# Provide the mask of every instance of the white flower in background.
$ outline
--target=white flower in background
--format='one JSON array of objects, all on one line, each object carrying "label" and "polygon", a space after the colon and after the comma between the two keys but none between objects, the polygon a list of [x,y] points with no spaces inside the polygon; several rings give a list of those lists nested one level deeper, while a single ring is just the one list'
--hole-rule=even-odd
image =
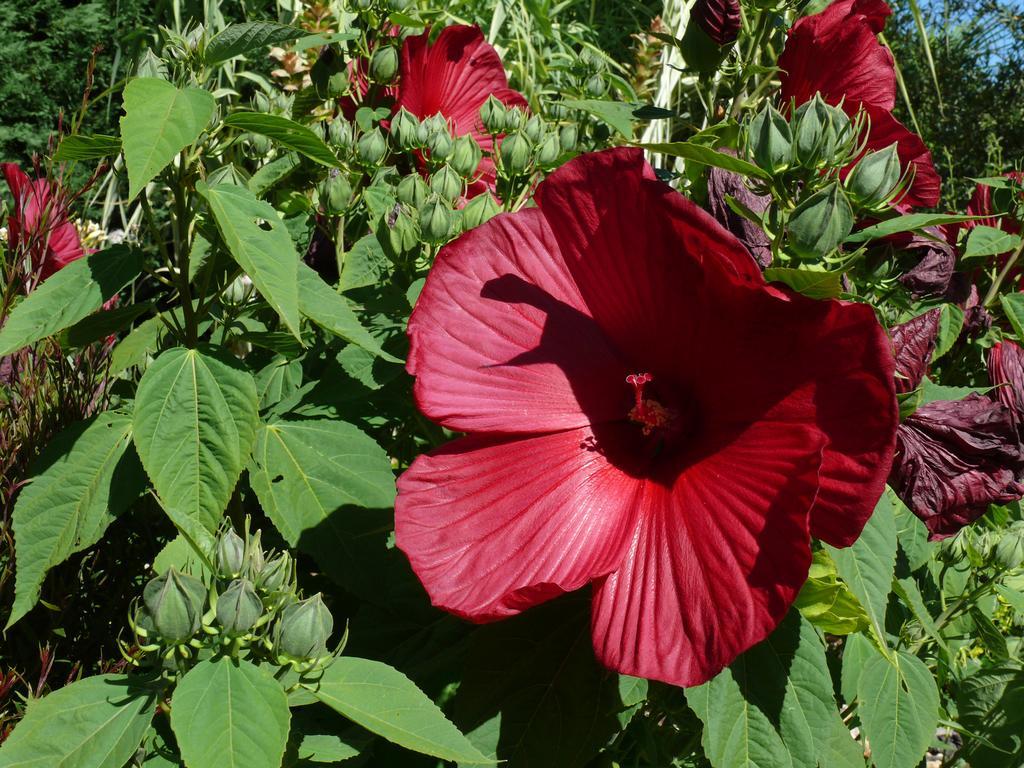
[{"label": "white flower in background", "polygon": [[97,222],[80,219],[75,219],[74,224],[83,247],[87,249],[98,249],[107,241],[108,235]]}]

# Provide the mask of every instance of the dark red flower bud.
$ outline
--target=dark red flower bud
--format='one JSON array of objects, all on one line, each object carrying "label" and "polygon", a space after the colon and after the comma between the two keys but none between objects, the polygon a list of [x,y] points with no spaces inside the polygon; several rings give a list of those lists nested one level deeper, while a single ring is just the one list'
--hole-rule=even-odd
[{"label": "dark red flower bud", "polygon": [[955,247],[947,240],[946,233],[938,227],[929,227],[924,231],[932,237],[915,233],[898,246],[894,245],[897,252],[917,261],[916,265],[899,277],[899,282],[916,298],[927,296],[941,296],[946,294],[953,277],[957,254]]},{"label": "dark red flower bud", "polygon": [[747,187],[740,175],[718,168],[711,168],[708,177],[708,197],[706,208],[719,223],[739,239],[762,270],[768,267],[772,260],[770,241],[763,229],[745,217],[738,214],[727,204],[726,195],[731,196],[755,214],[763,213],[772,199],[768,196],[756,194]]},{"label": "dark red flower bud", "polygon": [[995,345],[989,353],[988,370],[991,383],[996,387],[995,394],[1001,403],[1011,410],[1018,425],[1024,424],[1024,348],[1013,342],[1006,340]]},{"label": "dark red flower bud", "polygon": [[1007,503],[1024,497],[1024,458],[1010,409],[984,396],[973,394],[962,400],[933,402],[920,407],[901,424],[897,432],[897,449],[889,483],[904,502],[926,525],[933,540],[950,536],[985,513],[990,505]]},{"label": "dark red flower bud", "polygon": [[741,26],[740,6],[738,0],[697,0],[691,12],[691,17],[709,37],[713,41],[720,46],[725,46],[735,42]]},{"label": "dark red flower bud", "polygon": [[926,373],[937,338],[941,309],[934,309],[892,328],[890,333],[896,364],[896,393],[910,392],[918,386]]}]

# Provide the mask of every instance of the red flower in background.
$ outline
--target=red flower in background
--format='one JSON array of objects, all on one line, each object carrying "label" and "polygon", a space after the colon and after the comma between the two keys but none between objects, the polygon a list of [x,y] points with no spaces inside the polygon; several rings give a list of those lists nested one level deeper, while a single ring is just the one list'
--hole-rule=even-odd
[{"label": "red flower in background", "polygon": [[8,237],[12,250],[25,249],[30,256],[33,270],[39,270],[40,279],[44,279],[85,254],[78,233],[68,218],[66,202],[53,192],[51,182],[46,178],[31,180],[16,164],[4,162],[1,166],[8,186],[14,199],[14,209],[8,223]]},{"label": "red flower in background", "polygon": [[915,175],[909,190],[900,202],[900,208],[933,207],[939,203],[940,180],[932,162],[931,155],[921,139],[892,116],[891,112],[895,105],[896,83],[894,62],[891,54],[876,37],[882,30],[891,11],[883,0],[837,0],[820,13],[802,18],[793,25],[779,61],[781,72],[781,97],[784,107],[793,99],[798,106],[812,98],[818,91],[828,103],[841,106],[852,117],[863,107],[871,120],[866,149],[879,150],[895,143],[904,169],[913,165]]},{"label": "red flower in background", "polygon": [[[992,195],[993,187],[978,183],[967,207],[967,214],[973,216],[984,216],[988,218],[965,221],[960,224],[962,228],[969,229],[982,225],[1001,229],[1012,234],[1018,234],[1021,230],[1020,222],[1009,216],[996,217],[992,215],[997,212],[993,204]],[[1024,185],[1024,173],[1017,171],[1012,171],[1004,174],[1004,176]]]},{"label": "red flower in background", "polygon": [[[932,539],[946,538],[983,515],[992,503],[1005,503],[1024,497],[1024,455],[1015,424],[1015,412],[1009,407],[977,393],[960,400],[931,402],[922,405],[902,422],[897,431],[897,448],[889,483],[911,511],[925,523]],[[891,329],[896,362],[898,392],[909,392],[919,386],[925,376],[936,340],[940,310],[935,309]],[[1005,369],[997,346],[990,361],[990,372],[994,384]],[[1024,373],[1019,369],[1006,375],[1019,381]],[[1020,357],[1006,362],[1020,366]]]},{"label": "red flower in background", "polygon": [[507,105],[526,109],[526,99],[510,87],[498,52],[485,40],[478,26],[455,25],[444,28],[433,44],[429,43],[429,32],[406,39],[401,50],[400,75],[394,111],[404,108],[421,120],[440,113],[447,120],[454,136],[471,135],[485,153],[477,172],[479,179],[469,187],[469,198],[495,187],[495,167],[488,155],[493,150],[493,140],[481,122],[480,109],[489,96],[493,95]]},{"label": "red flower in background", "polygon": [[880,495],[891,460],[897,418],[890,344],[868,306],[810,299],[766,284],[750,254],[710,216],[657,180],[638,150],[615,149],[574,159],[540,183],[535,208],[497,217],[441,250],[409,322],[410,362],[419,409],[446,427],[469,434],[417,459],[401,477],[395,516],[396,538],[436,606],[477,622],[498,619],[593,583],[592,635],[597,657],[611,668],[680,685],[700,684],[770,633],[786,613],[807,575],[812,534],[840,547],[855,541]]}]

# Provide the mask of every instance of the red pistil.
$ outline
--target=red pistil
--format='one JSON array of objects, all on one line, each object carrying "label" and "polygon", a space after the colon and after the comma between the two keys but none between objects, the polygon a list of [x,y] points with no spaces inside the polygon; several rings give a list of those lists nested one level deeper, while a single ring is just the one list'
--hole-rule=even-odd
[{"label": "red pistil", "polygon": [[635,404],[628,414],[631,420],[643,426],[643,435],[650,435],[654,429],[666,426],[672,418],[672,413],[658,402],[650,398],[644,399],[644,387],[654,379],[650,373],[629,374],[626,378],[626,382],[634,387]]}]

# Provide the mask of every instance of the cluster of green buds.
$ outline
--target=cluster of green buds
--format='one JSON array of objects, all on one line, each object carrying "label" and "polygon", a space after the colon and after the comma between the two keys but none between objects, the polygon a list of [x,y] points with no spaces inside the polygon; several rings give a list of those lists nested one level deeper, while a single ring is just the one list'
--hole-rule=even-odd
[{"label": "cluster of green buds", "polygon": [[[180,669],[192,661],[220,653],[291,667],[301,674],[326,666],[335,656],[327,647],[335,622],[319,594],[304,599],[297,586],[294,561],[287,552],[264,551],[259,531],[241,536],[228,526],[219,533],[202,578],[171,568],[145,584],[141,602],[130,621],[140,652],[157,655],[165,668]],[[126,653],[136,664],[140,660]]]},{"label": "cluster of green buds", "polygon": [[575,124],[559,127],[548,124],[540,114],[529,115],[518,107],[507,105],[492,95],[485,101],[480,110],[481,123],[491,135],[499,148],[496,164],[500,178],[511,179],[531,176],[535,170],[554,167],[562,154],[575,148],[578,134]]},{"label": "cluster of green buds", "polygon": [[967,561],[973,568],[993,568],[1003,571],[1012,571],[1024,565],[1024,521],[1012,521],[1008,526],[987,528],[969,527],[962,530],[954,537],[943,542],[938,554],[940,561],[952,564]]},{"label": "cluster of green buds", "polygon": [[910,180],[903,174],[896,144],[877,151],[866,151],[868,116],[862,111],[852,120],[840,106],[832,105],[817,95],[798,107],[792,104],[787,118],[769,102],[745,126],[743,145],[748,159],[772,177],[763,190],[780,204],[774,223],[786,234],[785,252],[802,260],[815,260],[827,257],[848,237],[858,217],[886,210],[902,197]]},{"label": "cluster of green buds", "polygon": [[317,187],[317,198],[321,209],[325,215],[332,216],[343,214],[351,204],[353,193],[352,186],[346,174],[336,169],[330,169],[327,176]]}]

